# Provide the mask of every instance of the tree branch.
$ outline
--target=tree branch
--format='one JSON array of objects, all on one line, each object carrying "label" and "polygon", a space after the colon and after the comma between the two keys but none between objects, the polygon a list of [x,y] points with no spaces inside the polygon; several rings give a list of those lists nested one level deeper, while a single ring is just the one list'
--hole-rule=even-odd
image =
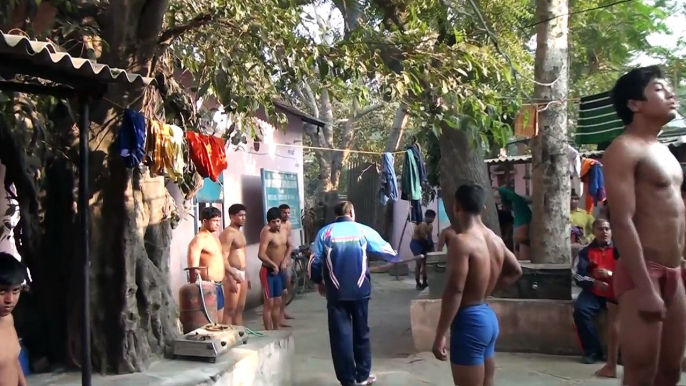
[{"label": "tree branch", "polygon": [[342,119],[335,121],[335,124],[342,124],[347,123],[352,120],[352,121],[356,121],[373,112],[383,108],[386,106],[386,103],[379,103],[381,104],[372,105],[362,110],[357,112],[350,118]]},{"label": "tree branch", "polygon": [[213,20],[212,14],[206,13],[197,15],[187,23],[167,29],[161,33],[159,38],[158,43],[162,45],[168,45],[174,40],[181,36],[185,33],[191,30],[199,28],[208,24]]}]

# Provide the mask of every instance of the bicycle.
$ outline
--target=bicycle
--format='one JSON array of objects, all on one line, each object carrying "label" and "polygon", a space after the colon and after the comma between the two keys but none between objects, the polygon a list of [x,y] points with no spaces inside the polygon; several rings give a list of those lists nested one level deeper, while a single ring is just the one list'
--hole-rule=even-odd
[{"label": "bicycle", "polygon": [[309,246],[302,246],[291,253],[292,263],[290,269],[290,280],[288,284],[288,298],[285,300],[287,305],[293,301],[297,295],[301,295],[314,289],[314,285],[309,278],[308,270],[309,258]]}]

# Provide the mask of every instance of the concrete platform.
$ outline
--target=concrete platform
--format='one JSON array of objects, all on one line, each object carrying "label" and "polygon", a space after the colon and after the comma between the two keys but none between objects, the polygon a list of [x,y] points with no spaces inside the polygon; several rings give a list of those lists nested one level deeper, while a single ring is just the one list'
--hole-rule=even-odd
[{"label": "concrete platform", "polygon": [[[491,298],[488,302],[494,310],[498,318],[500,326],[500,333],[496,346],[497,351],[507,352],[534,353],[556,355],[581,355],[581,349],[576,335],[573,319],[574,300],[520,299],[513,299]],[[410,312],[412,335],[416,351],[422,352],[430,351],[435,334],[435,329],[440,315],[441,299],[428,299],[427,291],[423,291],[417,298],[411,301]],[[598,327],[601,334],[605,329],[605,318],[602,314],[598,321]]]},{"label": "concrete platform", "polygon": [[[291,333],[287,331],[264,332],[264,337],[252,337],[246,345],[238,346],[218,359],[217,363],[213,364],[199,361],[165,360],[152,364],[148,370],[142,373],[102,377],[98,375],[93,377],[93,386],[242,386],[292,386],[295,347]],[[64,374],[46,374],[30,376],[27,380],[30,386],[62,386],[81,385],[81,373],[66,373]]]}]

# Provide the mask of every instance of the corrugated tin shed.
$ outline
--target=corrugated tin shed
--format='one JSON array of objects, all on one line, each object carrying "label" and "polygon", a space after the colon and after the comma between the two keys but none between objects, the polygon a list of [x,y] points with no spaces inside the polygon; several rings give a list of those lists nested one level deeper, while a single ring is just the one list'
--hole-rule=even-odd
[{"label": "corrugated tin shed", "polygon": [[54,44],[30,40],[23,36],[6,34],[2,33],[0,37],[0,70],[14,74],[25,74],[43,78],[70,85],[74,83],[127,83],[133,86],[146,86],[154,82],[153,78],[145,77],[116,68],[112,68],[105,64],[96,63],[86,59],[73,57],[63,51]]}]

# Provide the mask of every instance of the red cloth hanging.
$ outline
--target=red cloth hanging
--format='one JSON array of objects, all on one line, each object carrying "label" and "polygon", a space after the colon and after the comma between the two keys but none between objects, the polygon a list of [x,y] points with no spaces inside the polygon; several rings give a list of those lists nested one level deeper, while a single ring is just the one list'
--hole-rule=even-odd
[{"label": "red cloth hanging", "polygon": [[218,137],[200,134],[192,131],[186,131],[186,136],[189,146],[189,154],[192,161],[196,167],[197,173],[204,178],[209,178],[216,183],[220,175],[228,166],[224,144],[224,140]]}]

